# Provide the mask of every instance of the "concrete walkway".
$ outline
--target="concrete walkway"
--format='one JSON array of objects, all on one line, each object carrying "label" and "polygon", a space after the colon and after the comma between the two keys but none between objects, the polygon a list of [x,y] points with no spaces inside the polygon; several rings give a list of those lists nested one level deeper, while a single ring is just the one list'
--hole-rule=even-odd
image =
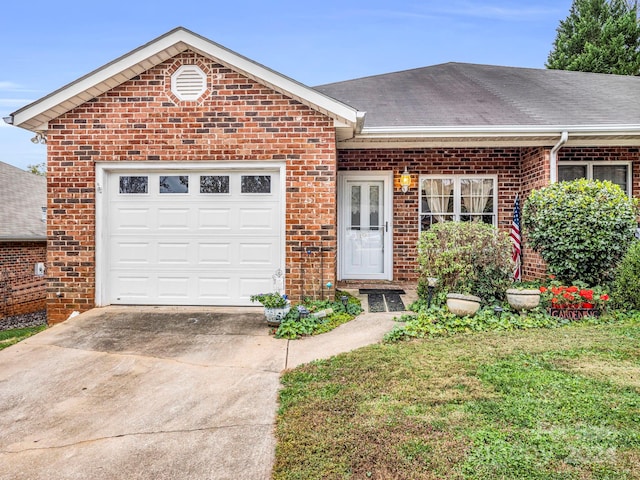
[{"label": "concrete walkway", "polygon": [[365,314],[327,334],[291,341],[270,337],[259,308],[110,307],[91,310],[0,352],[0,479],[190,479],[269,479],[274,457],[275,439],[273,433],[280,373],[285,369],[378,342],[393,326],[393,314]]}]

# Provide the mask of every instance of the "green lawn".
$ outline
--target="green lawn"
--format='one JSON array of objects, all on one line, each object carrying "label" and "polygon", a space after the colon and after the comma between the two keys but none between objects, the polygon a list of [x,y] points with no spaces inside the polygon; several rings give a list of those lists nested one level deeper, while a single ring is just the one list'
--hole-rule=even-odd
[{"label": "green lawn", "polygon": [[45,324],[40,326],[32,327],[8,330],[0,331],[0,350],[19,342],[47,328]]},{"label": "green lawn", "polygon": [[278,443],[273,477],[277,479],[585,479],[640,479],[640,322],[636,319],[612,325],[584,326],[502,333],[495,332],[377,345],[292,370],[283,376],[277,431]]}]

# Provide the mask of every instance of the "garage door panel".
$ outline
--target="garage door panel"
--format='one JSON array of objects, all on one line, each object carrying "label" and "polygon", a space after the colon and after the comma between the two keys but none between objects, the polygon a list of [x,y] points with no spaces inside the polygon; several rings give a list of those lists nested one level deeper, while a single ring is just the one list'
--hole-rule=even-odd
[{"label": "garage door panel", "polygon": [[189,299],[189,292],[190,276],[177,276],[169,274],[162,274],[157,277],[158,294],[158,298],[162,300],[166,300]]},{"label": "garage door panel", "polygon": [[181,243],[173,243],[159,242],[157,246],[157,262],[159,265],[174,264],[186,265],[190,263],[189,252],[190,243],[183,242]]},{"label": "garage door panel", "polygon": [[238,217],[239,222],[238,227],[239,231],[244,232],[250,231],[258,233],[258,231],[267,232],[273,232],[275,216],[276,216],[275,208],[271,207],[267,208],[251,208],[246,207],[242,208],[239,208]]},{"label": "garage door panel", "polygon": [[189,230],[190,221],[190,210],[187,208],[167,208],[157,207],[158,231],[161,232],[164,230],[182,230],[186,231]]},{"label": "garage door panel", "polygon": [[151,230],[150,222],[151,218],[150,208],[130,208],[123,206],[117,208],[116,214],[119,219],[115,233],[119,231],[147,231]]},{"label": "garage door panel", "polygon": [[198,212],[198,228],[201,230],[223,230],[227,231],[231,230],[232,207],[228,207],[226,208],[200,208]]},{"label": "garage door panel", "polygon": [[152,251],[153,251],[148,242],[122,242],[116,241],[112,243],[111,251],[113,255],[113,263],[116,265],[142,265],[151,263]]},{"label": "garage door panel", "polygon": [[278,173],[272,171],[271,195],[240,194],[240,171],[228,172],[230,179],[230,193],[222,195],[200,193],[200,189],[191,187],[199,184],[198,172],[172,172],[168,175],[189,176],[190,192],[183,194],[160,194],[157,183],[163,172],[133,174],[148,177],[149,191],[139,194],[118,195],[118,173],[110,175],[107,223],[108,267],[107,294],[109,303],[163,305],[253,305],[249,300],[250,295],[273,290],[273,275],[278,268],[282,268],[282,217]]}]

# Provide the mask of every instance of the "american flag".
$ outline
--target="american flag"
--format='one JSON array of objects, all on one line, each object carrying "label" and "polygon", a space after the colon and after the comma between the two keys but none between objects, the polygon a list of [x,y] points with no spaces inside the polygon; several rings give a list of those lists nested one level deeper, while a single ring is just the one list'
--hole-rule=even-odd
[{"label": "american flag", "polygon": [[520,216],[520,203],[519,196],[516,196],[514,207],[513,218],[510,233],[510,237],[512,244],[512,259],[514,263],[513,280],[516,281],[521,281],[521,250],[522,246],[521,239]]}]

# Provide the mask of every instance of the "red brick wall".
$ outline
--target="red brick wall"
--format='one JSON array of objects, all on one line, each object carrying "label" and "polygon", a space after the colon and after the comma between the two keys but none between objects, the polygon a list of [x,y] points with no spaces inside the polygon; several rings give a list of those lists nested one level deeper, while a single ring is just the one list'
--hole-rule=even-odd
[{"label": "red brick wall", "polygon": [[[315,268],[323,282],[335,282],[336,260],[336,159],[333,120],[301,104],[192,52],[186,52],[147,71],[135,78],[51,121],[48,132],[48,208],[49,262],[48,313],[50,322],[63,321],[73,310],[84,311],[94,306],[95,292],[95,161],[235,161],[250,160],[279,161],[286,163],[286,243],[287,291],[294,300],[302,295],[302,262],[306,260],[308,268]],[[178,101],[170,92],[170,76],[180,64],[199,64],[208,77],[208,90],[199,101]],[[307,248],[314,249],[309,258],[305,258]],[[320,270],[320,248],[324,251]]]},{"label": "red brick wall", "polygon": [[[350,171],[357,170],[389,170],[393,167],[394,175],[394,196],[393,200],[394,218],[394,280],[400,282],[413,282],[417,279],[416,266],[417,244],[419,232],[419,206],[418,202],[419,192],[418,176],[424,174],[485,175],[498,175],[498,227],[506,232],[511,224],[515,197],[520,189],[520,149],[512,148],[483,149],[446,148],[448,149],[394,150],[339,150],[338,155],[338,170]],[[400,175],[406,166],[413,178],[412,186],[406,194],[401,191],[399,181]]]},{"label": "red brick wall", "polygon": [[[523,149],[522,156],[522,165],[521,170],[522,174],[521,187],[521,206],[523,207],[526,199],[532,190],[541,188],[549,184],[550,180],[550,149],[541,147],[537,148],[529,148]],[[526,232],[527,224],[523,221],[522,236],[523,245],[522,254],[522,276],[524,280],[540,279],[545,277],[546,271],[546,264],[540,255],[528,246],[527,241]]]},{"label": "red brick wall", "polygon": [[35,263],[46,261],[46,242],[14,242],[0,243],[0,322],[3,317],[39,311],[45,309],[46,287],[45,277],[37,277],[34,273]]}]

